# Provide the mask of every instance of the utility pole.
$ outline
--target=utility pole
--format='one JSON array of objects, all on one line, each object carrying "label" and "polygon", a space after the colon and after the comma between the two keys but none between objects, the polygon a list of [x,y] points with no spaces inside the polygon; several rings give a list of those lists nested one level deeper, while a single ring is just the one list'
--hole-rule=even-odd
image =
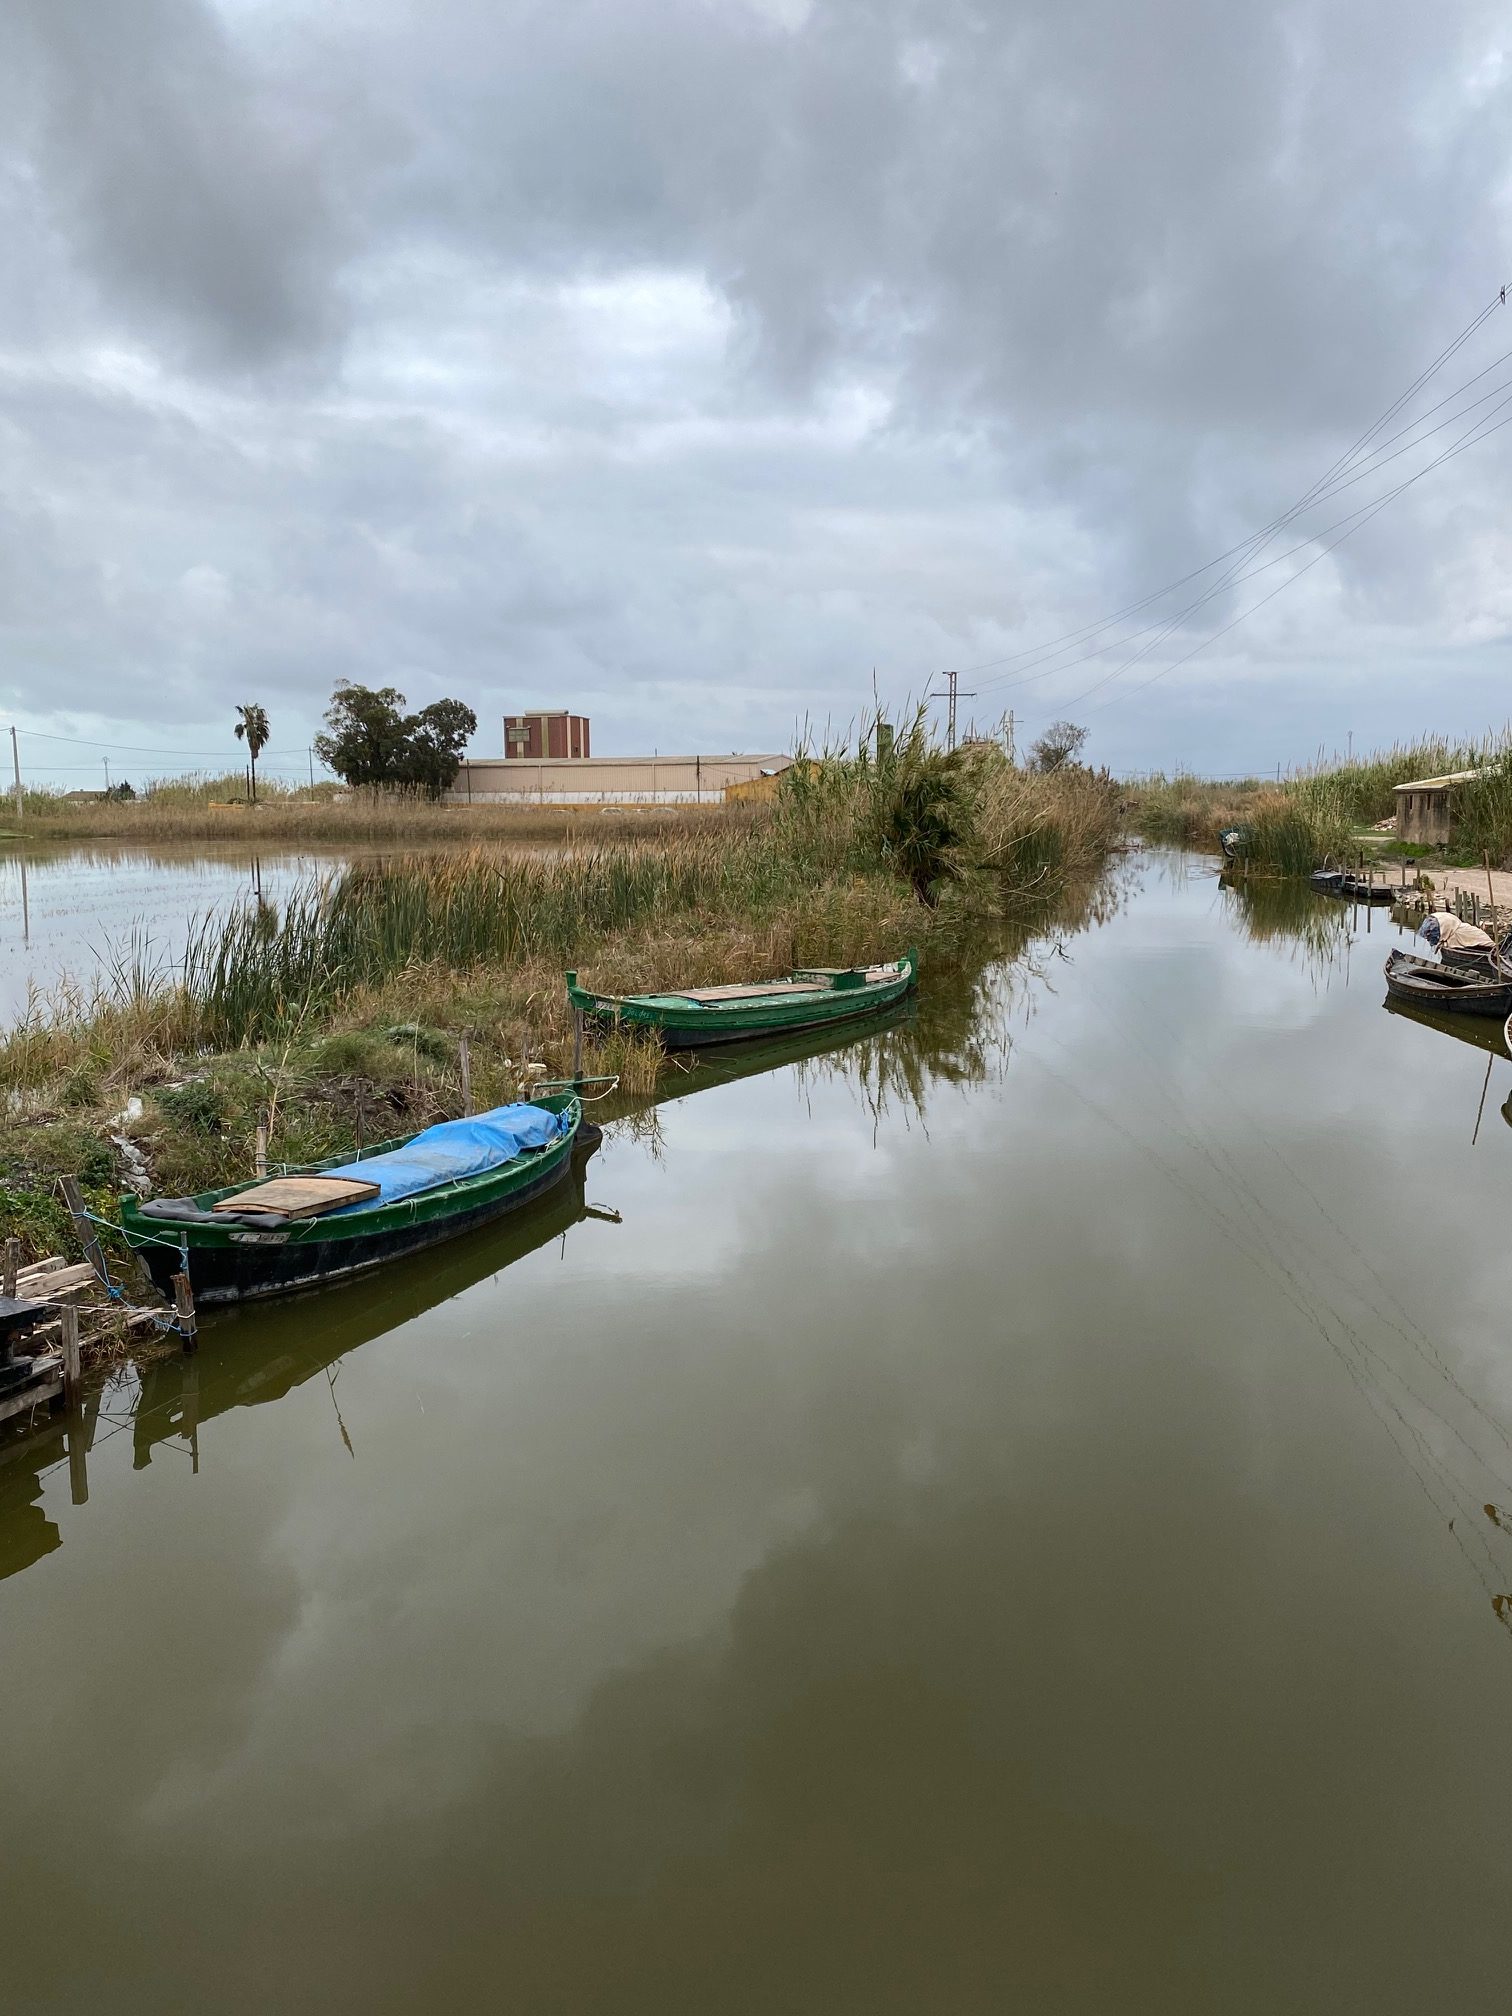
[{"label": "utility pole", "polygon": [[106,796],[109,797],[111,790],[111,783],[108,757],[101,759],[104,767]]},{"label": "utility pole", "polygon": [[1015,712],[1011,707],[1007,714],[1007,748],[1008,758],[1011,766],[1016,767],[1015,716]]},{"label": "utility pole", "polygon": [[23,795],[16,726],[12,725],[10,731],[13,757],[15,814],[18,824],[23,821]]},{"label": "utility pole", "polygon": [[[959,671],[947,670],[942,675],[947,683],[946,697],[948,702],[947,719],[947,751],[954,751],[956,744],[957,722],[957,701],[959,697],[976,697],[973,692],[958,693]],[[942,697],[936,693],[932,697]]]},{"label": "utility pole", "polygon": [[314,782],[313,769],[313,751],[312,747],[307,747],[307,755],[309,766],[309,780],[310,788],[313,789]]}]

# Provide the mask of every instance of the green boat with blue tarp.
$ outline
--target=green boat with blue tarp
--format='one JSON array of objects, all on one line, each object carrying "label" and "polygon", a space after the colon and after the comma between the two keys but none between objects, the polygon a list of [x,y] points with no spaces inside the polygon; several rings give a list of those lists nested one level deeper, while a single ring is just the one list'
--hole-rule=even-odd
[{"label": "green boat with blue tarp", "polygon": [[801,968],[778,980],[708,986],[633,995],[600,994],[579,985],[576,971],[565,974],[570,1006],[603,1027],[619,1025],[656,1033],[668,1049],[696,1048],[787,1033],[816,1030],[875,1014],[901,1000],[917,982],[917,953],[911,948],[902,958],[881,964],[841,968]]},{"label": "green boat with blue tarp", "polygon": [[347,1156],[189,1197],[121,1201],[121,1229],[162,1290],[170,1294],[173,1275],[186,1272],[197,1304],[218,1304],[278,1294],[337,1280],[466,1232],[532,1202],[567,1175],[583,1122],[579,1096],[565,1090],[430,1127],[412,1136],[384,1142],[356,1158]]}]

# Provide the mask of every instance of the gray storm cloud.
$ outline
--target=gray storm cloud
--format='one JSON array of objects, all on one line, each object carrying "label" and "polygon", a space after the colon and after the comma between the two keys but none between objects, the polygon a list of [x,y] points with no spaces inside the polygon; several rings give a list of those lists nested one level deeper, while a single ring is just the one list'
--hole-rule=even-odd
[{"label": "gray storm cloud", "polygon": [[[786,741],[799,715],[854,714],[877,667],[886,691],[917,690],[936,666],[1006,657],[1142,594],[1271,519],[1352,441],[1509,277],[1507,20],[1491,7],[1114,5],[1108,0],[1036,8],[890,0],[716,6],[704,0],[280,7],[185,0],[19,0],[0,23],[0,238],[14,285],[0,305],[0,462],[4,475],[0,693],[25,726],[103,738],[156,711],[122,696],[171,693],[186,750],[254,690],[302,743],[335,676],[393,679],[422,699],[457,690],[486,718],[513,702],[560,698],[594,711],[601,745]],[[1252,620],[1123,707],[1118,680],[1099,692],[1095,747],[1111,761],[1203,760],[1222,768],[1304,754],[1348,722],[1360,736],[1497,719],[1508,517],[1498,477],[1506,434],[1429,478]],[[1004,673],[981,701],[1055,713],[1118,662],[1117,655],[1020,688]],[[1512,322],[1494,317],[1423,402],[1512,349]],[[1177,634],[1172,658],[1244,607],[1243,589],[1217,600]]]}]

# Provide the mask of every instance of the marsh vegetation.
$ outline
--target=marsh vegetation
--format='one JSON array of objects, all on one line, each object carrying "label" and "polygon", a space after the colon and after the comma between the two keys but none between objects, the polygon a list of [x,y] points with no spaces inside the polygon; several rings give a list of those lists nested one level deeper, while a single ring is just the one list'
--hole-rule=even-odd
[{"label": "marsh vegetation", "polygon": [[[947,953],[1008,916],[1029,914],[1103,861],[1117,834],[1117,797],[1108,781],[1072,764],[1047,775],[1016,768],[999,747],[943,751],[918,719],[879,753],[876,736],[797,764],[773,800],[528,856],[477,840],[463,849],[398,854],[303,880],[278,904],[253,900],[197,919],[180,958],[162,959],[142,934],[122,933],[96,982],[37,994],[0,1041],[0,1216],[67,1246],[48,1196],[59,1160],[79,1165],[99,1208],[109,1209],[119,1175],[112,1134],[145,1151],[159,1189],[198,1190],[250,1170],[254,1132],[266,1126],[272,1160],[299,1164],[460,1111],[460,1037],[468,1036],[475,1103],[513,1098],[527,1060],[556,1078],[570,1071],[574,1042],[561,971],[572,964],[609,992],[760,977],[806,963],[837,964],[895,955],[912,942]],[[583,1070],[617,1077],[629,1094],[649,1094],[666,1064],[656,1046],[611,1033],[591,1039]],[[404,817],[448,816],[411,806]]]}]

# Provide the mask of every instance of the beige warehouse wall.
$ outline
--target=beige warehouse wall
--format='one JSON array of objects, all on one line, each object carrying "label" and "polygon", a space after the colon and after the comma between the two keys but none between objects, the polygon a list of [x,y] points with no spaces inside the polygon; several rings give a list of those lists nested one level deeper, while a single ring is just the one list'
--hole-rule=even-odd
[{"label": "beige warehouse wall", "polygon": [[555,802],[717,801],[728,784],[745,783],[767,771],[785,768],[792,759],[781,753],[774,754],[565,759],[477,759],[465,763],[449,796],[451,802],[485,802],[515,799],[531,799]]}]

